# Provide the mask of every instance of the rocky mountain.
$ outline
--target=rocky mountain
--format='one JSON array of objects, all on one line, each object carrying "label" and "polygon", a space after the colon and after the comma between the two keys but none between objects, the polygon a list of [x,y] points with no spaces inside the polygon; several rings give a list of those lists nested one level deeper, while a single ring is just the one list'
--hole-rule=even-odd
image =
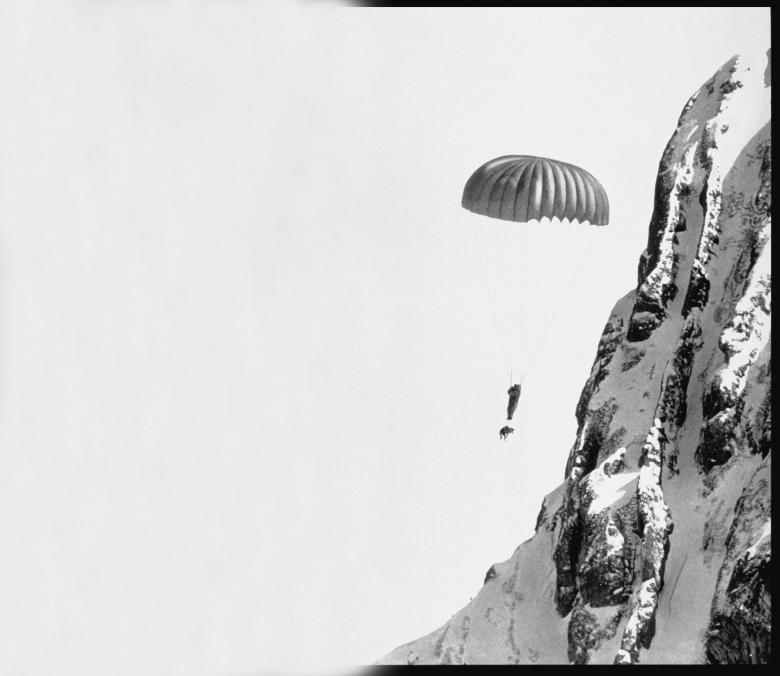
[{"label": "rocky mountain", "polygon": [[688,100],[660,161],[646,249],[639,259],[637,287],[617,302],[604,328],[592,369],[576,409],[577,433],[566,463],[564,481],[543,500],[534,536],[519,546],[509,560],[489,567],[480,594],[435,632],[392,651],[376,664],[578,663],[763,663],[769,661],[771,595],[769,577],[771,550],[770,492],[771,434],[770,312],[771,163],[769,59],[755,64],[734,56]]}]

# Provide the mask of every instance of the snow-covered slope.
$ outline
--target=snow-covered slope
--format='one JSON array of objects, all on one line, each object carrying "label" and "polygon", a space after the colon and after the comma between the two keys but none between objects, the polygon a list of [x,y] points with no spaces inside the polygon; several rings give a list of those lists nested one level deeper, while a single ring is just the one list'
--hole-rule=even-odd
[{"label": "snow-covered slope", "polygon": [[769,567],[771,552],[770,491],[770,314],[771,161],[769,59],[753,64],[734,56],[688,100],[660,162],[647,247],[640,258],[637,289],[620,298],[609,317],[577,409],[578,431],[568,458],[564,481],[544,499],[534,537],[519,546],[509,560],[489,568],[481,593],[437,631],[392,651],[377,664],[578,663],[751,663],[768,661],[770,648],[770,604]]}]

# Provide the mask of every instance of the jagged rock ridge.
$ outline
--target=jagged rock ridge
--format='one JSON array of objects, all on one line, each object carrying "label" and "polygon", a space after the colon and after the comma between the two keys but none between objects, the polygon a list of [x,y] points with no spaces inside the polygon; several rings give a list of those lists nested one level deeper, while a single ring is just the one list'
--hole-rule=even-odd
[{"label": "jagged rock ridge", "polygon": [[544,498],[534,537],[520,545],[509,560],[489,567],[481,593],[437,631],[393,651],[377,664],[584,663],[759,663],[769,661],[771,596],[769,580],[771,549],[770,494],[771,424],[770,320],[771,154],[768,59],[754,65],[734,56],[688,100],[660,162],[647,246],[640,259],[637,288],[617,302],[606,325],[576,411],[578,426],[562,484]]}]

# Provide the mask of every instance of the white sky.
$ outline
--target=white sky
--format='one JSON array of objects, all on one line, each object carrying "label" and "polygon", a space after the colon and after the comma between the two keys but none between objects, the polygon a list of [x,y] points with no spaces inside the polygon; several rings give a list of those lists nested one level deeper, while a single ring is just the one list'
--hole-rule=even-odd
[{"label": "white sky", "polygon": [[[574,410],[612,304],[635,284],[637,259],[645,244],[658,160],[687,98],[733,53],[769,46],[768,8],[610,9],[368,9],[286,2],[2,2],[0,10],[0,340],[0,675],[224,675],[324,673],[374,661],[402,643],[435,629],[479,591],[485,571],[531,535],[542,497],[559,483],[575,430]],[[584,166],[602,181],[611,198],[611,226],[585,233],[598,239],[528,376],[510,443],[496,439],[507,388],[473,238],[474,215],[459,207],[463,184],[480,163],[508,153],[542,154]],[[517,308],[540,335],[581,252],[554,225],[529,225]]]}]

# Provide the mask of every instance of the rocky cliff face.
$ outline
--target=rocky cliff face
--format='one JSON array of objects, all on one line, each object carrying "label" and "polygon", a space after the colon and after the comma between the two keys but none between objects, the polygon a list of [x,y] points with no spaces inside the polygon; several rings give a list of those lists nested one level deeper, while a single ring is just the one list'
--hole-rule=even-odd
[{"label": "rocky cliff face", "polygon": [[770,653],[770,499],[771,425],[770,322],[771,154],[768,61],[751,65],[735,56],[688,100],[660,162],[647,246],[640,259],[637,288],[618,301],[609,318],[576,411],[578,427],[562,483],[543,502],[534,537],[520,545],[509,560],[489,568],[482,591],[441,628],[388,654],[379,664],[576,663],[755,663],[768,661]]}]

